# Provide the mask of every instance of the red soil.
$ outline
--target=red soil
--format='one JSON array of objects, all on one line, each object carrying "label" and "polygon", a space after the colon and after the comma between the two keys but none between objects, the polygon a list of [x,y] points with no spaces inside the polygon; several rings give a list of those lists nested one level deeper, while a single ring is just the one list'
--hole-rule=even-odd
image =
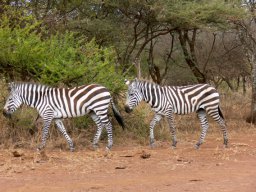
[{"label": "red soil", "polygon": [[90,191],[94,192],[99,191],[111,191],[115,192],[122,191],[155,191],[165,191],[180,192],[184,191],[209,192],[256,192],[256,130],[249,134],[239,133],[233,135],[230,141],[229,148],[225,149],[222,147],[221,140],[210,134],[207,136],[206,141],[198,151],[193,148],[194,141],[180,141],[177,146],[177,149],[171,149],[167,143],[159,143],[155,149],[151,149],[147,146],[120,147],[114,146],[112,151],[107,153],[102,149],[95,151],[91,151],[87,149],[78,149],[74,152],[46,149],[46,152],[40,154],[32,150],[25,149],[9,150],[0,150],[0,191],[6,192],[9,191],[31,191],[35,192],[50,191],[59,192],[70,191],[75,192]]}]

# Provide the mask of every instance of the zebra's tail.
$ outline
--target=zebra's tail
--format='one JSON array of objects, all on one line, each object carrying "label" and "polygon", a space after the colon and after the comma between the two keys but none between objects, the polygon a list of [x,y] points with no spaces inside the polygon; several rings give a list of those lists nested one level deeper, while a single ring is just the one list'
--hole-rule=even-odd
[{"label": "zebra's tail", "polygon": [[119,111],[116,107],[113,101],[113,99],[111,99],[111,103],[113,112],[116,119],[120,126],[122,126],[122,127],[124,131],[125,127],[123,119]]},{"label": "zebra's tail", "polygon": [[218,107],[218,111],[221,118],[224,119],[224,116],[222,112],[221,111],[220,107]]}]

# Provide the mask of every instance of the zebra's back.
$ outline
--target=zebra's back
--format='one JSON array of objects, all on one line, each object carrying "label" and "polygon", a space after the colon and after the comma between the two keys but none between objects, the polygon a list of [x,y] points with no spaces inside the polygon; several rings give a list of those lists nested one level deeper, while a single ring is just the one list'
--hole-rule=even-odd
[{"label": "zebra's back", "polygon": [[72,88],[50,88],[47,94],[49,101],[49,106],[53,108],[55,118],[65,118],[82,116],[92,111],[96,112],[101,111],[102,113],[107,112],[111,98],[111,96],[107,88],[103,86],[96,84],[90,84]]},{"label": "zebra's back", "polygon": [[195,84],[197,85],[179,86],[167,86],[163,88],[166,89],[166,93],[167,99],[171,104],[173,108],[173,112],[179,114],[187,114],[196,111],[201,108],[206,110],[207,112],[210,106],[216,107],[214,106],[218,107],[219,103],[219,95],[215,88],[207,84]]}]

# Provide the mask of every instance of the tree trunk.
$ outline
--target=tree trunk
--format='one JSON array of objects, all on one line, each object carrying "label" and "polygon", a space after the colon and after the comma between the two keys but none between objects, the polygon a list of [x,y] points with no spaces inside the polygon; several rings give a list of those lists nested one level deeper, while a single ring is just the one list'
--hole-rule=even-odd
[{"label": "tree trunk", "polygon": [[196,29],[194,29],[192,33],[192,36],[190,40],[188,29],[183,31],[181,30],[178,31],[179,36],[179,40],[182,48],[186,63],[187,63],[198,82],[199,83],[206,83],[206,77],[200,70],[198,66],[197,60],[195,52],[195,47],[196,33]]},{"label": "tree trunk", "polygon": [[157,83],[158,84],[160,84],[162,80],[159,67],[155,65],[154,60],[154,53],[153,55],[154,45],[153,40],[151,40],[150,44],[148,57],[147,61],[149,70],[149,73],[153,81]]},{"label": "tree trunk", "polygon": [[243,95],[247,94],[246,93],[246,77],[244,76],[242,77],[243,87]]}]

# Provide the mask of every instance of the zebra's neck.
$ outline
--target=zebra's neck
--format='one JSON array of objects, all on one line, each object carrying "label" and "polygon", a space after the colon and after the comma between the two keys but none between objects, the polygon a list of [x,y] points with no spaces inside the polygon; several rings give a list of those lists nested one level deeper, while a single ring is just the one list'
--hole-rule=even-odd
[{"label": "zebra's neck", "polygon": [[141,92],[144,98],[144,101],[148,103],[153,107],[157,106],[156,105],[156,101],[158,97],[156,94],[159,93],[161,87],[159,85],[152,83],[146,82],[142,82],[141,86],[140,87]]},{"label": "zebra's neck", "polygon": [[26,84],[21,84],[20,87],[20,93],[23,103],[29,106],[34,108],[38,108],[41,103],[46,95],[48,91],[49,91],[54,88],[52,88],[47,86],[34,84],[29,84],[30,83]]}]

